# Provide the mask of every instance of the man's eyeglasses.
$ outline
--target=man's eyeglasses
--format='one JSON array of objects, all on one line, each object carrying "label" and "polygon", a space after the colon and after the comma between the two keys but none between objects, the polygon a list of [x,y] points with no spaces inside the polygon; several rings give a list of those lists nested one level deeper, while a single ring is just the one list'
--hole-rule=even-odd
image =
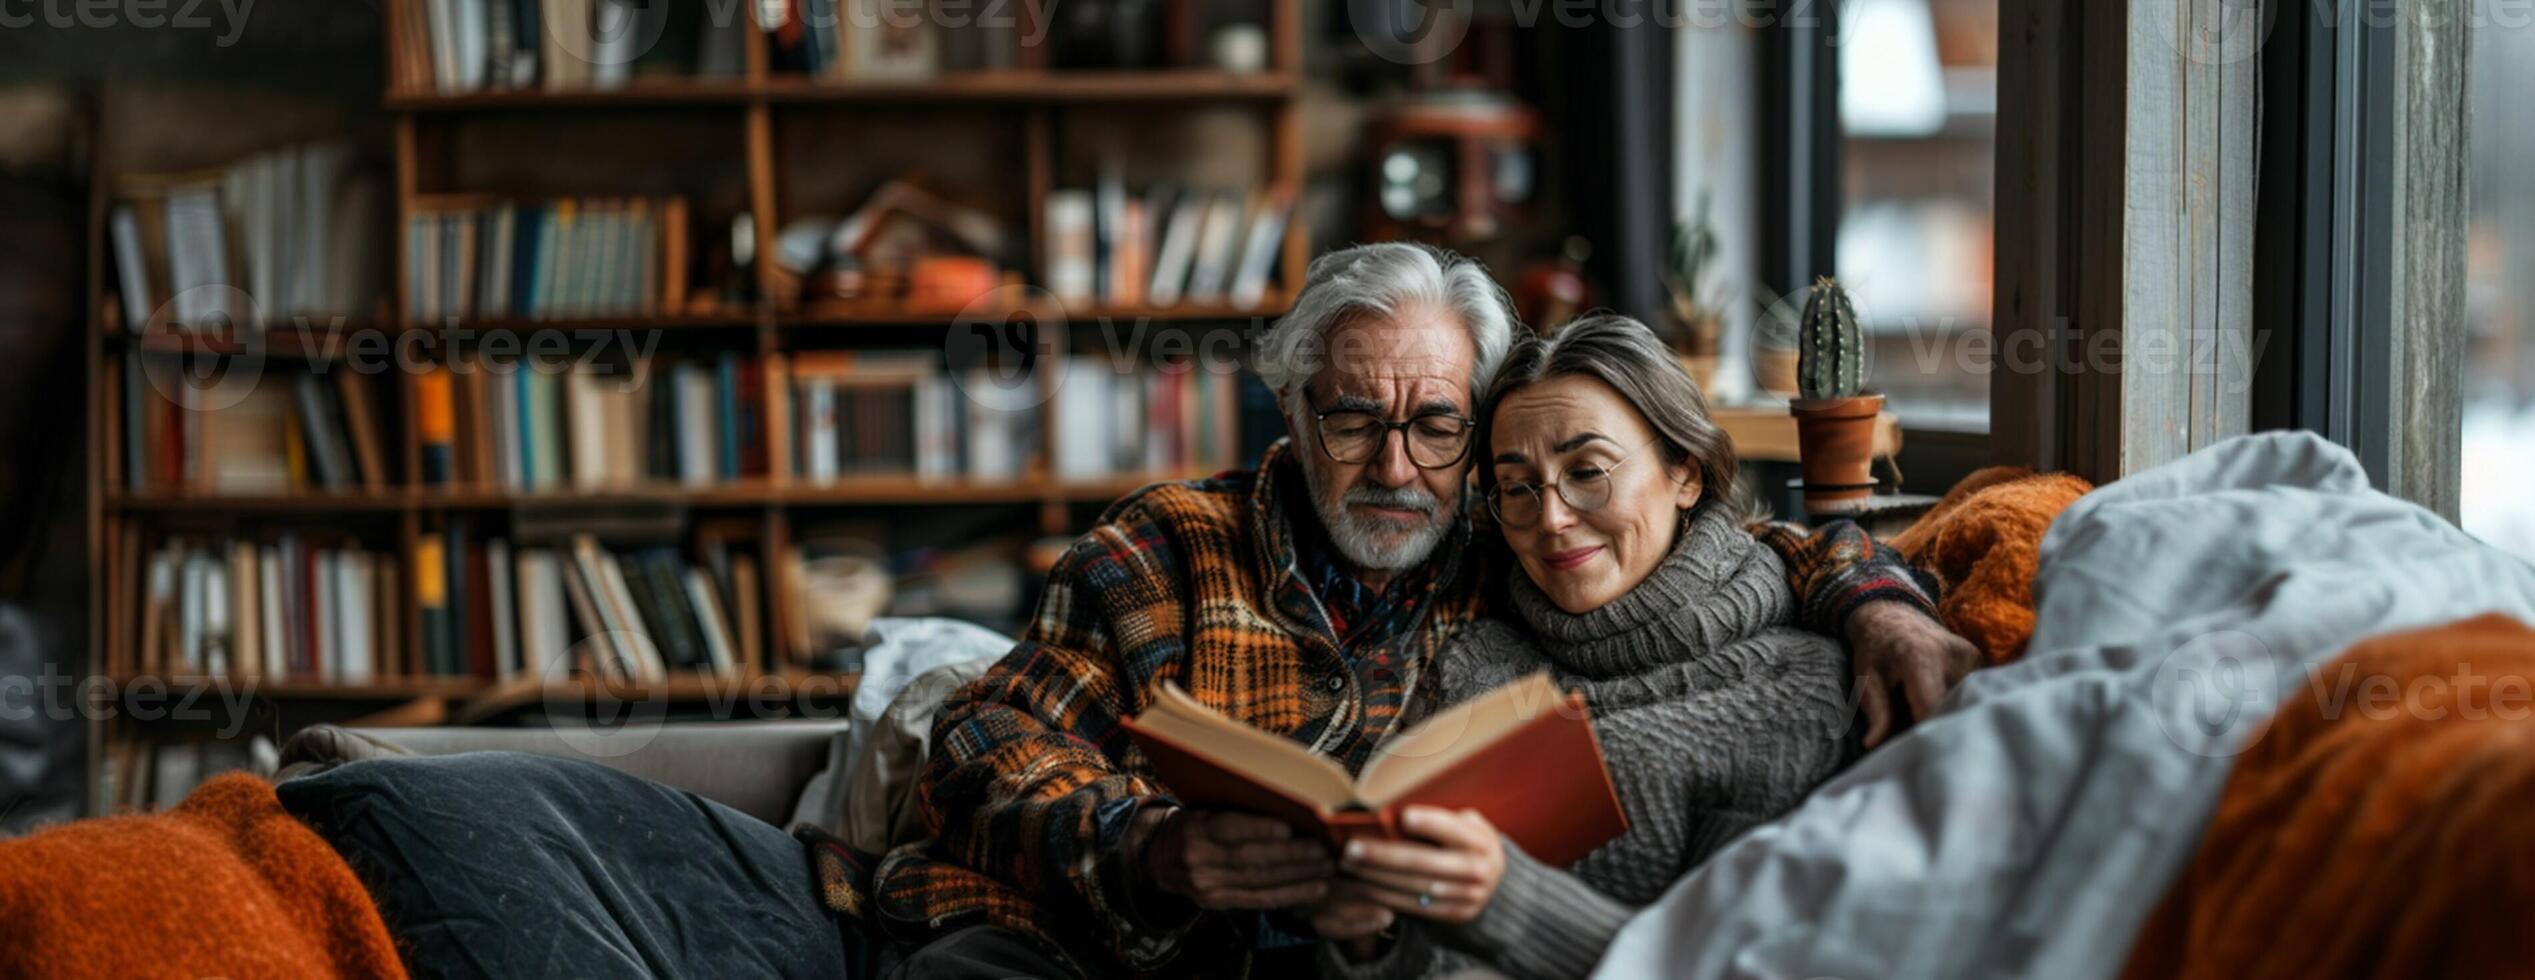
[{"label": "man's eyeglasses", "polygon": [[1475,421],[1455,413],[1430,413],[1394,423],[1371,412],[1350,408],[1316,413],[1317,440],[1324,454],[1333,461],[1348,465],[1364,464],[1381,456],[1392,433],[1399,433],[1405,443],[1410,461],[1420,469],[1437,470],[1449,468],[1461,462],[1467,452]]},{"label": "man's eyeglasses", "polygon": [[1486,498],[1490,511],[1503,526],[1527,529],[1537,523],[1542,516],[1545,494],[1553,490],[1569,509],[1579,512],[1594,512],[1607,505],[1612,497],[1612,473],[1650,445],[1651,441],[1608,465],[1583,465],[1567,471],[1560,480],[1547,483],[1500,482],[1490,487]]}]

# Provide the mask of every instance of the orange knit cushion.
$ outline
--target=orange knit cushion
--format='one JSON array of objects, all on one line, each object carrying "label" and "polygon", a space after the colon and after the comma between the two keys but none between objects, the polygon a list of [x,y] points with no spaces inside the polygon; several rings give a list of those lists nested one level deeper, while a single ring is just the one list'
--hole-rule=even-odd
[{"label": "orange knit cushion", "polygon": [[0,846],[0,976],[91,977],[401,977],[405,974],[382,919],[350,867],[326,842],[282,809],[271,785],[249,774],[231,773],[208,781],[164,814],[73,821]]},{"label": "orange knit cushion", "polygon": [[1973,642],[1993,666],[2021,656],[2035,623],[2032,583],[2038,564],[2038,546],[2051,521],[2070,504],[2093,488],[2085,479],[2066,474],[2040,474],[2018,467],[1989,467],[1973,473],[1949,491],[1938,504],[1890,542],[1909,563],[1935,573],[1943,587],[1938,612],[1949,628]]},{"label": "orange knit cushion", "polygon": [[2506,616],[2488,615],[2445,626],[2385,635],[2357,645],[2298,686],[2237,761],[2196,854],[2134,944],[2125,975],[2139,978],[2535,977],[2526,937],[2535,902],[2535,662],[2535,630]]}]

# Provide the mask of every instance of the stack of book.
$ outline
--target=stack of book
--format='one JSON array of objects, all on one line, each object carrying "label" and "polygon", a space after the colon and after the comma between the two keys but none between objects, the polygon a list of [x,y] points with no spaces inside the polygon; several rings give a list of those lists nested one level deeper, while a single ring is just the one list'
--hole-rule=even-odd
[{"label": "stack of book", "polygon": [[[708,3],[698,6],[650,0],[402,0],[390,7],[397,20],[394,85],[399,91],[448,94],[507,89],[577,90],[619,88],[639,74],[734,78],[744,75],[748,4]],[[699,15],[673,17],[673,9]]]},{"label": "stack of book", "polygon": [[701,485],[777,476],[788,455],[770,448],[787,444],[783,358],[728,354],[636,359],[631,362],[575,369],[462,355],[415,378],[423,481],[428,484],[489,486],[519,493],[670,482]]},{"label": "stack of book", "polygon": [[[817,351],[786,355],[699,355],[641,358],[605,371],[552,369],[532,363],[462,356],[415,378],[423,482],[427,484],[481,486],[527,492],[669,484],[705,486],[755,480],[829,482],[854,474],[1006,482],[1023,477],[1042,448],[1039,380],[1032,376],[1004,377],[991,367],[947,372],[935,353]],[[1214,407],[1230,397],[1230,377],[1199,381],[1163,381],[1136,403],[1162,398],[1172,407],[1151,410],[1177,427],[1156,459],[1169,467],[1229,452],[1230,410]],[[1096,426],[1112,425],[1112,398],[1101,398]],[[1085,385],[1143,385],[1144,381],[1091,379]]]},{"label": "stack of book", "polygon": [[267,541],[174,536],[163,541],[140,568],[141,610],[134,665],[142,675],[284,679],[358,685],[405,673],[398,563],[392,554],[362,549],[357,543],[320,543],[287,531]]},{"label": "stack of book", "polygon": [[1238,465],[1239,377],[1186,364],[1166,364],[1142,371],[1104,357],[1063,357],[1058,368],[1064,373],[1056,398],[1057,423],[1051,468],[1060,480],[1086,481],[1139,473],[1163,475],[1232,468]]},{"label": "stack of book", "polygon": [[386,226],[386,199],[375,175],[356,169],[351,145],[331,142],[282,149],[252,157],[215,172],[123,178],[109,220],[121,317],[127,328],[138,330],[171,302],[164,322],[181,329],[257,328],[302,317],[326,317],[367,312],[384,292],[380,229]]},{"label": "stack of book", "polygon": [[1169,307],[1185,303],[1260,307],[1279,266],[1293,198],[1289,191],[1249,191],[1163,186],[1131,194],[1110,169],[1094,188],[1049,191],[1044,206],[1043,284],[1061,303]]},{"label": "stack of book", "polygon": [[124,485],[132,491],[165,490],[234,494],[274,494],[307,490],[383,490],[395,481],[378,379],[338,364],[326,372],[268,372],[232,404],[218,404],[226,398],[201,397],[199,407],[189,408],[168,394],[182,391],[181,364],[138,354],[124,356],[122,372],[107,376],[121,404]]},{"label": "stack of book", "polygon": [[681,313],[686,308],[687,207],[680,198],[591,198],[528,202],[484,202],[480,206],[418,211],[408,217],[406,262],[410,285],[406,312],[419,320],[482,316],[550,319]]},{"label": "stack of book", "polygon": [[417,543],[414,565],[422,630],[419,672],[437,676],[470,676],[509,681],[524,677],[562,679],[578,670],[611,680],[656,681],[673,672],[695,672],[736,679],[746,664],[762,663],[761,596],[756,560],[707,535],[701,542],[702,564],[690,563],[676,547],[655,544],[617,555],[586,534],[559,545],[513,547],[506,537],[473,540],[471,521],[459,517]]},{"label": "stack of book", "polygon": [[797,406],[793,468],[810,483],[826,483],[848,474],[911,474],[920,479],[968,478],[992,483],[1020,478],[1041,447],[1038,380],[1028,376],[1005,377],[991,368],[973,368],[954,375],[943,370],[932,353],[826,352],[797,353],[791,374],[794,401]]}]

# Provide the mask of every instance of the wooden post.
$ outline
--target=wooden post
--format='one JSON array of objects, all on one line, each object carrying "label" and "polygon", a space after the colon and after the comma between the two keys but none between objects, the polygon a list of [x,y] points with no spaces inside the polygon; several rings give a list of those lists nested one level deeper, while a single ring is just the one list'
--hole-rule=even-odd
[{"label": "wooden post", "polygon": [[2392,322],[2394,357],[2383,369],[2390,370],[2388,492],[2431,509],[2452,522],[2460,516],[2467,202],[2470,22],[2473,14],[2471,0],[2416,0],[2404,6],[2397,31],[2393,133]]},{"label": "wooden post", "polygon": [[1999,461],[2066,469],[2101,484],[2249,429],[2253,365],[2241,361],[2250,344],[2255,168],[2254,140],[2260,64],[2246,37],[2222,32],[2225,0],[2143,0],[2126,4],[2069,5],[2047,0],[2003,0],[1995,301],[1998,360],[1992,365],[1993,441]]}]

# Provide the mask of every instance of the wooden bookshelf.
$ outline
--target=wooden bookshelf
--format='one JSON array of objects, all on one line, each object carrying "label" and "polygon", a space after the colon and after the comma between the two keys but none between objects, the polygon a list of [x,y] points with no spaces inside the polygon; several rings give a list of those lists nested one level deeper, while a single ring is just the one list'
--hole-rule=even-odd
[{"label": "wooden bookshelf", "polygon": [[1296,75],[1283,71],[1242,74],[1209,70],[1092,71],[1006,70],[954,74],[923,82],[860,82],[775,76],[755,81],[685,81],[637,80],[615,89],[563,90],[514,89],[453,94],[400,93],[388,95],[384,105],[391,111],[434,114],[485,111],[628,109],[701,106],[743,107],[770,104],[934,104],[949,103],[1068,104],[1266,102],[1295,98],[1301,89]]},{"label": "wooden bookshelf", "polygon": [[[408,314],[407,218],[422,210],[482,196],[656,195],[640,166],[589,173],[589,187],[514,181],[510,172],[471,167],[480,132],[548,134],[593,156],[639,161],[661,152],[711,175],[709,191],[752,219],[757,256],[771,257],[786,219],[808,208],[795,139],[835,127],[884,144],[899,127],[936,119],[970,120],[1019,152],[998,162],[1011,212],[1033,281],[1046,250],[1045,201],[1067,176],[1064,150],[1078,120],[1149,111],[1163,127],[1177,114],[1231,110],[1254,120],[1263,136],[1259,190],[1298,196],[1304,182],[1299,0],[1269,0],[1270,65],[1251,75],[1201,69],[1066,71],[1034,67],[943,76],[920,83],[842,81],[775,74],[763,34],[745,30],[745,76],[727,79],[639,79],[609,90],[505,90],[449,94],[398,89],[399,29],[415,0],[386,0],[382,18],[391,89],[382,95],[386,158],[392,161],[388,292],[380,308],[282,326],[252,338],[153,333],[120,322],[109,218],[122,178],[106,123],[115,106],[98,99],[89,238],[88,521],[94,673],[135,681],[139,575],[127,540],[153,541],[169,527],[243,530],[352,524],[373,528],[361,541],[411,568],[419,543],[454,514],[551,514],[621,506],[682,509],[689,537],[702,513],[753,524],[752,546],[770,558],[791,546],[802,523],[846,512],[958,507],[1015,508],[1047,535],[1075,532],[1086,510],[1153,482],[1205,475],[1193,472],[1148,473],[1075,483],[1052,478],[1053,410],[1043,412],[1039,454],[1018,478],[995,481],[856,475],[820,482],[799,478],[521,492],[494,487],[422,485],[413,377],[390,371],[377,393],[388,402],[386,452],[404,481],[371,489],[230,495],[188,490],[127,491],[114,375],[124,358],[260,355],[290,367],[339,359],[354,339],[509,335],[584,328],[662,333],[666,344],[701,344],[756,357],[903,339],[934,348],[958,314],[876,306],[760,299],[741,305],[702,302],[656,315],[580,319],[422,318]],[[319,716],[483,721],[532,704],[594,695],[689,700],[771,679],[798,690],[807,679],[777,626],[772,563],[763,570],[764,659],[743,664],[737,678],[680,673],[649,684],[502,682],[483,676],[394,676],[355,686],[284,677],[253,680],[254,697]],[[1196,327],[1252,325],[1279,315],[1304,273],[1308,232],[1298,212],[1283,231],[1268,297],[1258,304],[1102,305],[1047,311],[1070,325],[1133,321]],[[392,615],[409,652],[424,642],[420,603],[409,580]],[[91,720],[89,771],[99,773],[110,732],[143,722]],[[753,266],[757,297],[782,295],[781,272],[762,259]],[[232,677],[157,677],[178,691],[241,683]],[[1045,53],[1023,50],[1024,66],[1043,64]],[[824,679],[849,694],[853,677]]]}]

